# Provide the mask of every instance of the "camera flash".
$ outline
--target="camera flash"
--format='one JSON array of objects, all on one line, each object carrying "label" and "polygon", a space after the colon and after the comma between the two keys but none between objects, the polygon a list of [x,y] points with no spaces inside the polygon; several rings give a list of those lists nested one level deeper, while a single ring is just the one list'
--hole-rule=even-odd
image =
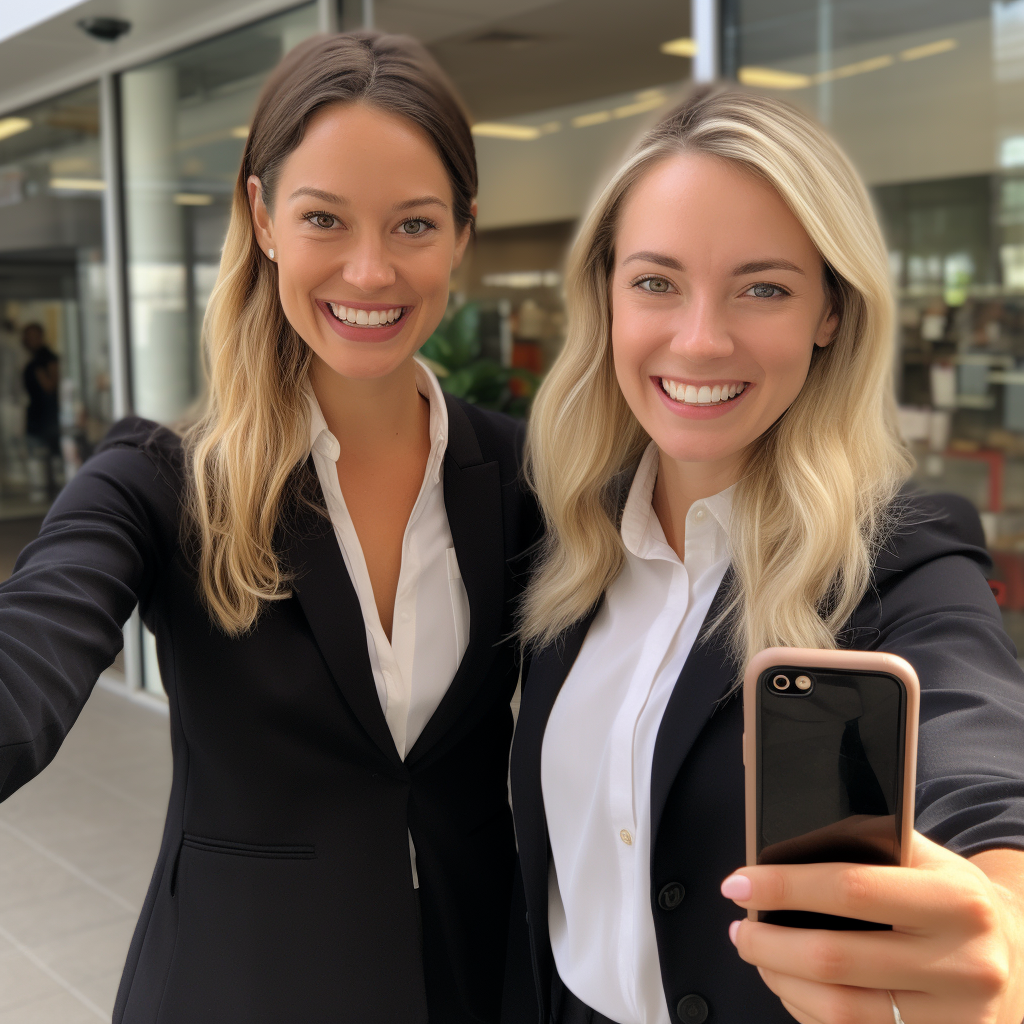
[{"label": "camera flash", "polygon": [[812,686],[811,681],[809,677],[805,675],[800,675],[795,680],[795,684],[798,689],[806,691]]}]

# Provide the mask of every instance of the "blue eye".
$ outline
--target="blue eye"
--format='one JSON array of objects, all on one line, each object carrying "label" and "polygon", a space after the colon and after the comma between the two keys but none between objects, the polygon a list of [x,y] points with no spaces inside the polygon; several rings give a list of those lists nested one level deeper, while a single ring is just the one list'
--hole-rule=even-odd
[{"label": "blue eye", "polygon": [[661,277],[648,277],[635,282],[635,286],[650,293],[659,294],[663,294],[671,291],[671,284],[665,279]]},{"label": "blue eye", "polygon": [[788,294],[785,290],[775,285],[764,283],[759,283],[752,286],[747,290],[746,294],[751,294],[755,297],[760,298],[772,298]]}]

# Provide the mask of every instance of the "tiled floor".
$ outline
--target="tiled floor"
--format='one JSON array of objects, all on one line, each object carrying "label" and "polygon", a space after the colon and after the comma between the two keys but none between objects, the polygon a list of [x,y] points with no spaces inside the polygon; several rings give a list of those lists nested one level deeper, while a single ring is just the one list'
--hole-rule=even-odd
[{"label": "tiled floor", "polygon": [[0,1024],[76,1024],[110,1019],[124,959],[157,853],[170,782],[170,748],[166,713],[112,692],[99,685],[54,761],[36,778],[0,805]]}]

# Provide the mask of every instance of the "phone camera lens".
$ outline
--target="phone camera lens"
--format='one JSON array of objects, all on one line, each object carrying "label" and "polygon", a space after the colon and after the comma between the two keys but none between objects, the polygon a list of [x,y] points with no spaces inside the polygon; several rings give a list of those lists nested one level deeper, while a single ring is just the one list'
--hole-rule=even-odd
[{"label": "phone camera lens", "polygon": [[795,680],[796,688],[802,691],[810,690],[812,683],[811,679],[805,675],[800,675]]},{"label": "phone camera lens", "polygon": [[790,686],[790,680],[787,675],[779,674],[772,679],[772,684],[775,689],[781,691],[787,690]]}]

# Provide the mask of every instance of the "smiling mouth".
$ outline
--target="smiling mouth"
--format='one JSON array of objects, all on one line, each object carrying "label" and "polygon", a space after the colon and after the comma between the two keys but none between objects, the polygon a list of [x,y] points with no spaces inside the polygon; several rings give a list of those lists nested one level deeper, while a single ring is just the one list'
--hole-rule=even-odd
[{"label": "smiling mouth", "polygon": [[406,307],[401,306],[378,310],[369,310],[347,307],[343,304],[325,301],[325,304],[335,319],[349,326],[356,326],[373,328],[390,326],[397,322],[405,315]]},{"label": "smiling mouth", "polygon": [[685,405],[700,406],[720,405],[733,400],[745,390],[749,382],[697,386],[693,384],[686,384],[665,378],[658,378],[661,388],[671,399]]}]

